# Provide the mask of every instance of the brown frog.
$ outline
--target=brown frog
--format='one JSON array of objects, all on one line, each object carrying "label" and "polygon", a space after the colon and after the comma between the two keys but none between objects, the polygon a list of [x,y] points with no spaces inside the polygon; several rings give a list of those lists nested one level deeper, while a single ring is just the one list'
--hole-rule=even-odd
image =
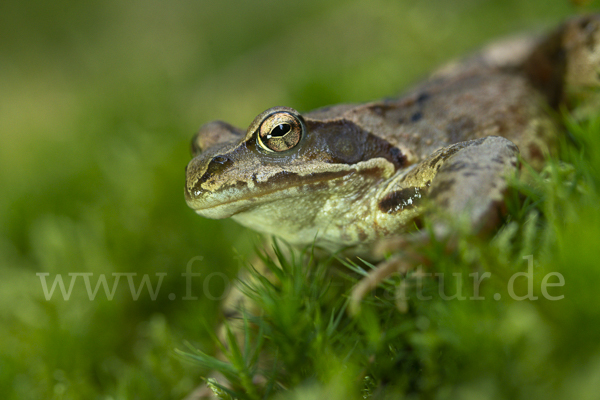
[{"label": "brown frog", "polygon": [[[281,237],[290,243],[300,245],[315,244],[330,251],[349,248],[356,254],[372,256],[371,249],[378,240],[392,236],[401,237],[427,211],[435,219],[439,216],[463,217],[474,232],[497,226],[508,174],[517,170],[518,155],[535,168],[541,168],[545,157],[554,151],[560,128],[552,114],[560,106],[569,106],[570,99],[600,86],[600,15],[575,17],[544,37],[519,37],[494,44],[473,56],[446,66],[399,98],[361,104],[334,105],[302,114],[291,108],[274,107],[258,115],[246,131],[218,121],[204,125],[192,141],[193,158],[187,166],[185,195],[188,205],[206,218],[232,218],[249,228]],[[355,287],[350,308],[354,309],[363,295],[392,272],[411,267],[411,261],[404,261],[408,252],[404,246],[402,256],[396,256],[383,263]],[[441,221],[435,225],[443,233],[448,226]],[[229,305],[239,300],[229,298]]]},{"label": "brown frog", "polygon": [[554,148],[558,127],[549,110],[565,103],[568,93],[598,86],[600,16],[574,18],[543,38],[522,37],[500,42],[467,59],[448,65],[401,97],[363,104],[345,104],[326,107],[302,114],[291,108],[275,107],[260,113],[245,131],[220,121],[204,124],[192,142],[193,158],[187,167],[185,193],[187,204],[203,217],[220,219],[230,217],[243,225],[267,234],[280,236],[291,244],[303,245],[312,243],[331,251],[352,247],[357,253],[366,254],[377,239],[403,232],[429,206],[444,214],[466,214],[474,230],[496,224],[499,205],[506,187],[505,176],[517,168],[517,154],[537,168]]}]

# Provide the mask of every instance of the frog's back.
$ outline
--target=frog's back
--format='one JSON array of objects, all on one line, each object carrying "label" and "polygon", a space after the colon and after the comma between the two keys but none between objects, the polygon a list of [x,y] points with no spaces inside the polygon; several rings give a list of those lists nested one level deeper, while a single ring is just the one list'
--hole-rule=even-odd
[{"label": "frog's back", "polygon": [[425,82],[413,88],[405,95],[399,98],[358,105],[341,105],[312,112],[307,117],[317,117],[326,110],[330,118],[344,118],[374,130],[403,152],[410,163],[416,163],[437,149],[451,144],[488,136],[503,136],[517,144],[523,157],[535,165],[541,165],[544,155],[554,150],[557,136],[557,125],[549,111],[568,102],[568,97],[587,88],[599,86],[598,72],[600,65],[600,15],[593,15],[571,19],[545,37],[522,36],[495,43],[469,58],[449,64],[436,72]]}]

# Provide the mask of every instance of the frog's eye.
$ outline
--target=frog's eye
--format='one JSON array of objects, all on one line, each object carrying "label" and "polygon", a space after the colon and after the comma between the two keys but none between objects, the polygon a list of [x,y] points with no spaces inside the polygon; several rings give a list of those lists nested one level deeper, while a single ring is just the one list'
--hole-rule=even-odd
[{"label": "frog's eye", "polygon": [[259,145],[265,150],[271,152],[280,152],[292,149],[299,143],[304,132],[304,125],[299,117],[285,111],[281,111],[272,114],[266,117],[260,126],[257,137]]}]

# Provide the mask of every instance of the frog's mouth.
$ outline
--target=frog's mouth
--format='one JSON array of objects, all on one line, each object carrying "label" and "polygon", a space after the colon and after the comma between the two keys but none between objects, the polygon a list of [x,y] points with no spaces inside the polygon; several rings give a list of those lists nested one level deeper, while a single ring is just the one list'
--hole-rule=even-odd
[{"label": "frog's mouth", "polygon": [[266,203],[270,203],[287,198],[307,196],[318,191],[325,191],[344,184],[348,177],[355,173],[355,171],[344,171],[313,173],[306,176],[300,176],[295,173],[284,171],[273,176],[265,182],[258,182],[254,179],[248,183],[237,181],[222,187],[217,191],[210,191],[196,187],[191,189],[187,187],[185,192],[187,204],[200,215],[212,219],[218,219],[227,218],[253,209]]},{"label": "frog's mouth", "polygon": [[[285,203],[290,212],[306,212],[308,206],[319,209],[325,201],[333,196],[339,197],[356,196],[367,188],[391,177],[395,170],[393,164],[382,158],[376,158],[350,165],[344,164],[329,164],[316,168],[311,168],[311,172],[288,170],[275,173],[268,177],[262,177],[257,174],[252,174],[244,181],[226,181],[224,177],[218,177],[213,180],[202,178],[191,182],[188,174],[188,183],[185,189],[186,203],[200,215],[212,219],[222,219],[253,210],[259,207],[277,202]],[[297,203],[288,203],[293,198],[299,199]],[[226,182],[219,185],[219,181]]]}]

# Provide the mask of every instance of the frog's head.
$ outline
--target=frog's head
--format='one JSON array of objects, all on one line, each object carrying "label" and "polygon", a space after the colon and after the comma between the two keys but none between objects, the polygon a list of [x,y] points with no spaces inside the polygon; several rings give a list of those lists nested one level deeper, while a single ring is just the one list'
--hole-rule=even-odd
[{"label": "frog's head", "polygon": [[[194,157],[187,166],[185,195],[188,205],[201,215],[210,218],[224,218],[236,215],[237,220],[258,230],[271,231],[254,225],[281,223],[292,220],[299,226],[299,220],[314,218],[314,211],[337,204],[341,207],[349,207],[347,202],[330,200],[355,198],[378,182],[390,178],[405,162],[405,157],[388,142],[366,131],[355,123],[343,118],[319,119],[305,118],[292,108],[276,107],[267,110],[256,117],[245,133],[241,130],[223,122],[214,122],[204,125],[192,141],[192,152]],[[244,221],[244,215],[250,215],[252,222]]]}]

